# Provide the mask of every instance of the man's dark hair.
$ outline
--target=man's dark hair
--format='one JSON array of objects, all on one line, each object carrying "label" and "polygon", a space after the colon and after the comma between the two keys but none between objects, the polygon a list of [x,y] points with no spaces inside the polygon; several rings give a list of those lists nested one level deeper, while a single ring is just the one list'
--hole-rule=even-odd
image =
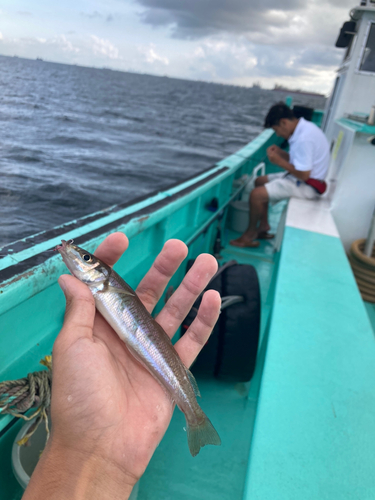
[{"label": "man's dark hair", "polygon": [[292,110],[283,102],[279,102],[271,107],[265,119],[265,125],[264,123],[265,128],[271,128],[272,126],[279,125],[280,119],[286,119],[293,120],[295,117]]}]

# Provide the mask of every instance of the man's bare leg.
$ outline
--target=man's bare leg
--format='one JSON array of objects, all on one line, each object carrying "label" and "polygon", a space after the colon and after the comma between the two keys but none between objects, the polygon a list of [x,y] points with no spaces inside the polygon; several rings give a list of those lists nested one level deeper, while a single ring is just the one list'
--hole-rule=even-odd
[{"label": "man's bare leg", "polygon": [[263,215],[260,221],[258,229],[258,239],[270,239],[274,238],[275,235],[268,232],[271,228],[268,222],[268,203],[265,203],[265,205]]},{"label": "man's bare leg", "polygon": [[259,242],[253,241],[258,238],[258,222],[265,219],[268,216],[263,213],[267,210],[268,204],[268,194],[266,188],[263,186],[259,186],[254,188],[250,195],[249,204],[250,202],[250,216],[249,225],[246,231],[237,239],[230,241],[231,245],[242,247],[255,247],[259,246]]},{"label": "man's bare leg", "polygon": [[[263,214],[260,220],[258,230],[258,238],[261,239],[270,239],[274,237],[273,233],[272,235],[267,232],[270,230],[270,226],[268,222],[268,203],[267,201],[264,205]],[[261,176],[256,179],[255,184],[256,187],[262,186],[268,182],[268,177],[267,175],[265,176]]]},{"label": "man's bare leg", "polygon": [[266,175],[264,176],[260,176],[255,179],[255,187],[259,187],[262,186],[268,182],[268,176]]}]

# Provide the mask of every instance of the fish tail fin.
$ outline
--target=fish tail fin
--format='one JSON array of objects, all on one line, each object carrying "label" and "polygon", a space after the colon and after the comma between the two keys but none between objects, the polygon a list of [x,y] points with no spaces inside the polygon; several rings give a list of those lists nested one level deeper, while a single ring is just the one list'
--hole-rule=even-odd
[{"label": "fish tail fin", "polygon": [[206,415],[202,412],[204,419],[199,425],[193,425],[187,421],[187,432],[188,444],[190,452],[193,457],[197,455],[202,447],[209,444],[214,445],[221,445],[221,440],[217,432],[212,424]]}]

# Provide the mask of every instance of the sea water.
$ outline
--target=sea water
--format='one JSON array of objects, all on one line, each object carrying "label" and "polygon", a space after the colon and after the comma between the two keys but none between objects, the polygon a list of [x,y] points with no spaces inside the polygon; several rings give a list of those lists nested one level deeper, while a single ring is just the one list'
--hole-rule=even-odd
[{"label": "sea water", "polygon": [[[107,69],[91,68],[0,56],[0,246],[99,210],[164,188],[208,168],[226,156],[234,152],[256,137],[263,129],[264,116],[271,105],[286,96],[279,93],[265,90],[121,72]],[[322,108],[324,99],[299,96],[293,102]]]}]

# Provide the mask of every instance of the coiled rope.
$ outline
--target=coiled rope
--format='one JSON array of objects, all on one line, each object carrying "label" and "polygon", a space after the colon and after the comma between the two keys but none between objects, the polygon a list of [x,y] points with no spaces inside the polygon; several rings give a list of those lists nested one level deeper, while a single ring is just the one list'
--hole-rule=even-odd
[{"label": "coiled rope", "polygon": [[[49,436],[48,414],[50,409],[51,397],[52,373],[52,356],[47,356],[39,362],[48,369],[30,373],[24,378],[17,380],[5,381],[0,383],[0,414],[9,414],[15,417],[29,421],[37,417],[25,436],[17,442],[20,445],[25,445],[36,430],[42,421],[44,421],[48,440]],[[29,416],[22,414],[35,407],[37,408],[35,412]]]},{"label": "coiled rope", "polygon": [[375,303],[375,244],[373,248],[371,256],[369,257],[364,254],[364,250],[366,241],[365,239],[359,239],[352,243],[349,256],[349,260],[359,289],[363,300],[368,302]]}]

